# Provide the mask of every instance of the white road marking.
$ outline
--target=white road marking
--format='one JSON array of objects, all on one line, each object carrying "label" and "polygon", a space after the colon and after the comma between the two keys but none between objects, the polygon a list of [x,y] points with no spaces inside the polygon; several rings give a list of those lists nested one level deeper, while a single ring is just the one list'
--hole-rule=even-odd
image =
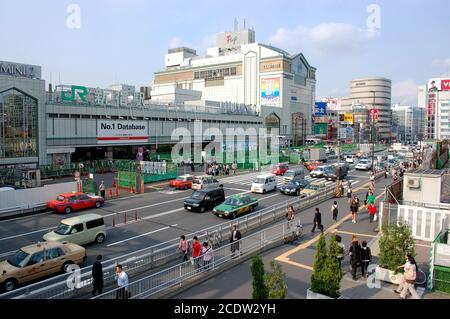
[{"label": "white road marking", "polygon": [[109,247],[117,245],[134,239],[149,235],[155,233],[165,230],[172,228],[170,227],[175,227],[179,225],[177,224],[176,224],[169,226],[165,227],[149,232],[139,235],[131,237],[127,239],[112,243],[107,245],[107,247]]},{"label": "white road marking", "polygon": [[17,251],[9,251],[11,252],[7,252],[0,254],[0,258],[1,258],[12,255]]},{"label": "white road marking", "polygon": [[41,232],[46,232],[44,231],[52,230],[56,228],[56,226],[52,226],[54,227],[51,227],[34,231],[32,232],[25,233],[16,235],[3,238],[0,239],[0,241],[3,241],[15,238],[24,236]]}]

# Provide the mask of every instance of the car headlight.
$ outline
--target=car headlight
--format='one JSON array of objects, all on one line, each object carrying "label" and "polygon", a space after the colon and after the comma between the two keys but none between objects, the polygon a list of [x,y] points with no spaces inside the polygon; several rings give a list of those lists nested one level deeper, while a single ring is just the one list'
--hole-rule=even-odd
[{"label": "car headlight", "polygon": [[293,189],[288,190],[291,192],[295,192],[297,190]]},{"label": "car headlight", "polygon": [[224,214],[228,215],[230,212],[228,211],[224,211]]},{"label": "car headlight", "polygon": [[195,203],[191,205],[194,207],[198,207],[199,205],[200,204],[195,204]]}]

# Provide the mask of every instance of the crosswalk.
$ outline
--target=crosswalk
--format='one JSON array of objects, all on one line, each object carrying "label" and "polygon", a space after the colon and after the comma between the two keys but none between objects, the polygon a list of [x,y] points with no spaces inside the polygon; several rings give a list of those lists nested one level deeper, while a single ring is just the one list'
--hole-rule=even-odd
[{"label": "crosswalk", "polygon": [[[271,173],[271,171],[264,172],[257,172],[241,175],[233,176],[222,178],[220,178],[220,182],[233,184],[245,186],[251,186],[253,181],[258,175],[262,175],[267,173]],[[334,185],[336,183],[333,181],[328,181],[324,178],[313,178],[308,175],[304,178],[310,182],[316,181],[321,182],[325,182],[326,186],[330,185]],[[277,184],[279,186],[285,184],[283,180],[283,176],[276,176]],[[352,186],[360,182],[359,180],[349,179]],[[344,181],[344,185],[346,185],[347,181]]]}]

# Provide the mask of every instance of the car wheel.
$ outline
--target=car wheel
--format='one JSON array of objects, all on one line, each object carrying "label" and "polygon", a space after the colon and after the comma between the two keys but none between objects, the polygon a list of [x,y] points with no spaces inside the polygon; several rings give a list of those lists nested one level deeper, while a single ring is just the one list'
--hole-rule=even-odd
[{"label": "car wheel", "polygon": [[4,290],[5,292],[9,292],[15,289],[17,289],[16,288],[18,284],[17,280],[13,278],[9,279],[7,279],[4,283]]},{"label": "car wheel", "polygon": [[65,262],[62,266],[62,271],[66,273],[70,272],[69,271],[69,266],[73,264],[73,262],[69,261]]},{"label": "car wheel", "polygon": [[70,207],[66,207],[64,210],[64,211],[66,214],[70,214],[72,212],[72,208]]},{"label": "car wheel", "polygon": [[201,213],[204,213],[205,211],[205,207],[201,207],[200,210]]},{"label": "car wheel", "polygon": [[263,194],[266,194],[266,190],[264,188],[263,190]]},{"label": "car wheel", "polygon": [[223,188],[223,184],[222,184],[218,186],[221,188]]},{"label": "car wheel", "polygon": [[98,234],[95,239],[95,242],[99,244],[103,243],[105,239],[105,235],[103,234]]},{"label": "car wheel", "polygon": [[188,186],[186,184],[183,189],[186,190],[188,189]]},{"label": "car wheel", "polygon": [[100,208],[101,206],[101,204],[98,200],[95,204],[96,209],[97,208]]},{"label": "car wheel", "polygon": [[236,212],[233,212],[231,216],[232,219],[236,219],[237,215]]},{"label": "car wheel", "polygon": [[296,192],[296,196],[299,196],[300,194],[300,190],[297,190]]}]

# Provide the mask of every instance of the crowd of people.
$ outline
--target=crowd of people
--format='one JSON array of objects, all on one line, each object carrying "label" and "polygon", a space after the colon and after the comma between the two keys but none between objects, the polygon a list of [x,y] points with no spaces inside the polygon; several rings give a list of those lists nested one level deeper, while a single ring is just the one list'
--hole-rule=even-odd
[{"label": "crowd of people", "polygon": [[212,175],[212,176],[229,175],[231,174],[231,171],[235,176],[236,175],[237,169],[237,164],[235,163],[231,164],[233,165],[225,164],[219,164],[215,162],[210,162],[212,163],[207,163],[205,166],[205,174]]}]

